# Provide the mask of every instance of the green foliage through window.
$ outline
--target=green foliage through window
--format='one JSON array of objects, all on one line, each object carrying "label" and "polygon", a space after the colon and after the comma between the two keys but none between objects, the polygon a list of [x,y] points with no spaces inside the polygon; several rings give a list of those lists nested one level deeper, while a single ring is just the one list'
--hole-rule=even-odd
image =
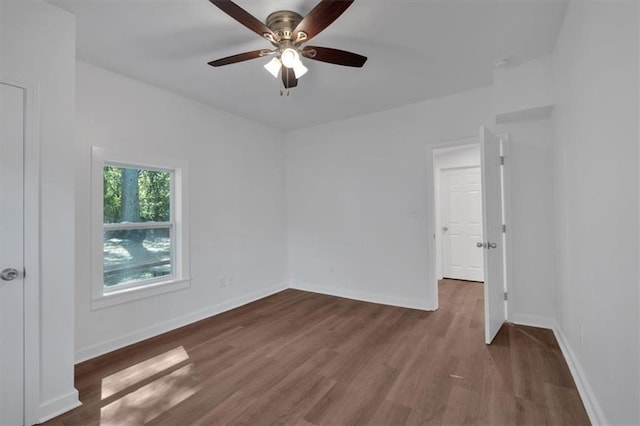
[{"label": "green foliage through window", "polygon": [[[173,249],[171,228],[171,206],[172,172],[161,171],[105,165],[103,169],[103,222],[111,225],[103,231],[103,263],[104,271],[103,282],[105,287],[148,280],[173,274],[172,255]],[[164,222],[140,228],[131,224],[141,222]]]},{"label": "green foliage through window", "polygon": [[171,179],[171,173],[141,169],[131,169],[114,166],[105,166],[103,173],[103,193],[104,223],[141,222],[155,221],[160,222],[170,221]]}]

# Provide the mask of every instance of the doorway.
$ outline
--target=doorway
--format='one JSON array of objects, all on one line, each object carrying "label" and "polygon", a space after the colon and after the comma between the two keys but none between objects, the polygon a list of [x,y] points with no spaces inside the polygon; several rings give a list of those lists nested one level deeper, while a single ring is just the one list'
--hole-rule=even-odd
[{"label": "doorway", "polygon": [[[443,277],[476,281],[483,280],[485,343],[490,344],[506,320],[508,261],[507,215],[508,197],[508,135],[497,136],[482,126],[478,137],[432,145],[427,150],[427,163],[428,173],[431,177],[428,187],[429,222],[432,236],[429,240],[429,253],[430,269],[429,290],[433,298],[434,309],[438,308],[438,283]],[[481,210],[473,209],[481,203]]]},{"label": "doorway", "polygon": [[34,86],[22,81],[2,76],[0,80],[0,424],[32,424],[38,421],[37,414],[39,403],[40,372],[39,313],[40,309],[39,294],[39,201],[40,197],[39,148],[37,142],[37,92]]},{"label": "doorway", "polygon": [[483,241],[482,228],[482,213],[480,147],[478,143],[464,146],[435,149],[433,153],[434,167],[436,226],[436,247],[438,267],[438,279],[449,279],[484,282],[483,251],[477,249],[477,243]]},{"label": "doorway", "polygon": [[24,117],[24,91],[20,88],[0,83],[0,162],[0,342],[0,364],[2,368],[0,376],[0,424],[24,424],[24,379],[24,297],[23,293],[24,247],[23,207],[24,193],[23,175]]}]

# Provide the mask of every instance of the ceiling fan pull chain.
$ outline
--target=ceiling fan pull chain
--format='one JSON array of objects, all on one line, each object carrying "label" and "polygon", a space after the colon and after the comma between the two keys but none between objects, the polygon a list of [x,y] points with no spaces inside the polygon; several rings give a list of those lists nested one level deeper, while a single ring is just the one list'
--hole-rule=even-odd
[{"label": "ceiling fan pull chain", "polygon": [[285,86],[284,82],[281,78],[280,83],[280,87],[281,85],[280,91],[280,95],[281,97],[284,96],[285,91],[287,90]]}]

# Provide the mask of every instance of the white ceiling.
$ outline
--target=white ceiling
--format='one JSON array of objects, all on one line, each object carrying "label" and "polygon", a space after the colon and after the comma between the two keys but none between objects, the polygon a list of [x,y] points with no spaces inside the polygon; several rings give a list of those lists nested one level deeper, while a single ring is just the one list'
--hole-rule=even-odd
[{"label": "white ceiling", "polygon": [[[186,96],[230,112],[282,129],[298,128],[358,115],[489,85],[492,81],[492,63],[497,57],[510,56],[515,63],[548,54],[552,51],[566,8],[566,0],[356,0],[343,15],[309,44],[352,51],[369,57],[363,69],[344,67],[308,60],[304,61],[310,70],[286,98],[279,95],[279,83],[261,66],[270,59],[263,58],[217,68],[207,66],[208,61],[237,53],[270,47],[269,43],[226,15],[206,0],[48,0],[76,15],[79,59]],[[235,2],[262,21],[273,11],[287,9],[306,15],[319,0],[237,0]]]}]

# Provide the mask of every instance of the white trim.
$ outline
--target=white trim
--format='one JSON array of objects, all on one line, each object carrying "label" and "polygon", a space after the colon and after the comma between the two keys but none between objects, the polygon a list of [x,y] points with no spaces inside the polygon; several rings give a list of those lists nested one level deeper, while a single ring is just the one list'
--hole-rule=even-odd
[{"label": "white trim", "polygon": [[555,105],[544,105],[544,106],[528,108],[526,109],[502,113],[500,113],[495,115],[495,121],[497,125],[513,123],[531,120],[549,118]]},{"label": "white trim", "polygon": [[116,305],[159,295],[184,289],[189,288],[190,284],[190,277],[182,279],[146,284],[144,286],[130,287],[117,291],[106,293],[101,297],[91,301],[91,309],[96,310]]},{"label": "white trim", "polygon": [[[639,60],[640,58],[640,31],[638,31],[638,38],[636,41],[638,48],[635,53]],[[637,350],[640,355],[640,327],[638,327],[637,333],[638,345]],[[635,99],[640,99],[640,73],[638,73],[638,90],[636,94],[637,98]],[[637,118],[638,128],[638,135],[640,135],[640,111],[639,109]],[[639,393],[637,403],[638,417],[640,419],[640,395]],[[640,22],[640,4],[637,9],[636,23]],[[640,277],[640,255],[637,259],[638,268],[636,272]],[[636,205],[639,213],[640,211],[640,196]],[[640,291],[639,291],[636,303],[640,306]],[[638,174],[638,178],[636,183],[640,188],[640,174]],[[640,162],[640,150],[638,150],[638,157],[635,161]],[[636,237],[638,242],[640,239],[640,231]],[[640,374],[637,383],[640,389]],[[640,60],[636,65],[640,68]]]},{"label": "white trim", "polygon": [[[513,254],[513,241],[512,234],[513,230],[512,213],[512,195],[511,162],[510,158],[511,148],[510,133],[500,133],[496,135],[501,139],[501,154],[505,159],[502,169],[503,199],[503,220],[506,227],[506,231],[503,235],[504,251],[503,250],[504,268],[504,291],[508,293],[510,300],[515,300],[514,295],[513,276],[512,258]],[[506,320],[510,321],[513,306],[508,300],[505,304],[505,310]]]},{"label": "white trim", "polygon": [[150,221],[146,222],[135,222],[113,223],[103,223],[103,230],[118,230],[141,229],[151,229],[166,228],[170,229],[176,225],[172,222],[159,222]]},{"label": "white trim", "polygon": [[79,349],[75,353],[75,362],[79,363],[141,341],[167,332],[201,320],[219,314],[280,292],[288,288],[286,284],[278,284],[265,289],[259,290],[247,295],[217,304],[190,314],[154,325],[138,331],[88,347]]},{"label": "white trim", "polygon": [[535,315],[521,314],[511,314],[511,318],[509,321],[515,324],[534,327],[555,330],[556,324],[555,318],[551,317],[547,317]]},{"label": "white trim", "polygon": [[[436,247],[435,236],[437,231],[436,226],[435,201],[435,183],[434,150],[446,148],[454,148],[480,144],[480,136],[474,136],[459,139],[436,142],[427,146],[427,175],[429,179],[427,186],[427,210],[428,236],[428,255],[427,262],[431,266],[428,276],[428,302],[429,310],[437,310],[439,306]],[[504,183],[503,193],[504,205],[504,221],[507,226],[507,232],[505,236],[505,291],[512,292],[511,280],[512,276],[512,270],[511,263],[512,255],[511,251],[512,241],[510,234],[512,228],[511,221],[511,185],[510,168],[506,163],[503,169]],[[499,133],[495,135],[505,142],[502,154],[507,158],[510,154],[510,133]],[[509,303],[505,301],[505,312],[508,312]]]},{"label": "white trim", "polygon": [[516,324],[548,329],[552,330],[568,366],[590,421],[594,425],[605,425],[609,424],[605,417],[603,412],[585,375],[582,368],[569,344],[563,332],[561,331],[554,318],[532,315],[518,314],[514,314],[511,322]]},{"label": "white trim", "polygon": [[583,370],[578,360],[575,356],[564,334],[557,325],[553,329],[556,339],[567,363],[590,421],[594,425],[606,425],[610,424],[607,420],[602,409],[599,404]]},{"label": "white trim", "polygon": [[[189,272],[190,268],[189,244],[188,203],[188,163],[183,160],[156,157],[153,153],[138,153],[121,150],[92,147],[91,174],[91,311],[183,289],[190,286]],[[115,165],[119,167],[136,167],[159,171],[172,172],[171,201],[171,221],[139,224],[109,224],[106,228],[135,227],[170,227],[174,248],[172,255],[173,274],[121,287],[112,291],[105,291],[103,283],[103,253],[102,249],[104,224],[103,219],[103,165]]]},{"label": "white trim", "polygon": [[480,145],[480,140],[479,136],[474,136],[459,139],[442,141],[427,145],[426,155],[427,189],[426,193],[427,203],[427,210],[426,214],[427,222],[427,264],[430,265],[427,278],[427,299],[425,303],[427,310],[437,310],[439,306],[437,267],[437,259],[435,235],[436,235],[436,216],[435,205],[436,201],[435,190],[435,183],[434,150],[446,148],[456,148],[466,146]]},{"label": "white trim", "polygon": [[[76,351],[75,356],[76,364],[141,341],[222,313],[280,292],[288,288],[345,298],[361,301],[428,311],[430,310],[428,304],[412,299],[384,296],[370,293],[318,286],[306,283],[296,283],[288,286],[281,284],[221,303],[190,314],[155,325],[133,333]],[[592,425],[601,425],[608,424],[578,361],[577,361],[564,336],[557,326],[553,318],[531,315],[515,314],[512,322],[516,324],[549,329],[553,330],[554,334],[571,373]],[[43,422],[80,405],[77,401],[77,393],[73,393],[42,405],[40,412],[54,413],[38,420]]]},{"label": "white trim", "polygon": [[40,146],[39,123],[39,87],[35,85],[2,73],[0,77],[0,82],[23,89],[25,94],[24,113],[24,229],[24,266],[27,272],[24,282],[24,424],[32,424],[36,422],[39,404],[40,392]]},{"label": "white trim", "polygon": [[374,303],[393,306],[428,311],[432,310],[429,304],[422,300],[416,299],[388,296],[365,292],[321,286],[307,283],[292,283],[289,288],[299,290],[316,293],[351,299],[359,301]]},{"label": "white trim", "polygon": [[[78,392],[74,389],[72,392],[44,403],[40,406],[39,410],[38,423],[42,423],[46,421],[82,405],[78,397]],[[33,423],[25,423],[29,425]]]}]

